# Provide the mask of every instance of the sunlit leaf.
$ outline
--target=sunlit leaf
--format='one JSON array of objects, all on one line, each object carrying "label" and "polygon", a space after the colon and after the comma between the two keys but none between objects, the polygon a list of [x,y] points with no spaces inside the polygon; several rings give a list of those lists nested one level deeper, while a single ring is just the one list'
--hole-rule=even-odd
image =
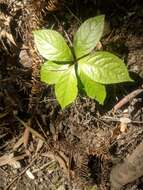
[{"label": "sunlit leaf", "polygon": [[40,75],[41,81],[49,84],[56,84],[63,73],[68,69],[69,65],[67,64],[58,64],[51,61],[46,61],[41,67]]},{"label": "sunlit leaf", "polygon": [[121,59],[114,55],[108,52],[100,51],[101,52],[96,52],[83,58],[78,61],[78,70],[79,76],[81,72],[82,72],[92,80],[98,82],[98,83],[107,84],[119,83],[128,81],[132,81],[132,80],[129,75],[128,71],[124,63]]},{"label": "sunlit leaf", "polygon": [[55,91],[56,97],[62,108],[62,109],[65,108],[65,107],[73,102],[74,102],[75,99],[77,95],[78,91],[77,84],[77,80],[75,72],[75,70],[74,66],[70,66],[70,68],[62,74],[62,75],[59,80],[56,84],[55,87]]},{"label": "sunlit leaf", "polygon": [[75,52],[76,58],[79,58],[89,53],[95,48],[101,37],[103,32],[104,26],[104,15],[99,15],[101,16],[98,16],[90,18],[83,23],[79,28],[74,37],[74,42],[73,44]]},{"label": "sunlit leaf", "polygon": [[54,30],[38,30],[33,32],[34,36],[34,41],[39,52],[44,58],[53,61],[72,61],[73,59],[73,57],[71,51],[61,34]]},{"label": "sunlit leaf", "polygon": [[96,82],[92,80],[81,71],[80,76],[80,78],[84,87],[86,93],[89,97],[94,99],[98,101],[101,104],[103,104],[106,97],[106,90],[104,85]]}]

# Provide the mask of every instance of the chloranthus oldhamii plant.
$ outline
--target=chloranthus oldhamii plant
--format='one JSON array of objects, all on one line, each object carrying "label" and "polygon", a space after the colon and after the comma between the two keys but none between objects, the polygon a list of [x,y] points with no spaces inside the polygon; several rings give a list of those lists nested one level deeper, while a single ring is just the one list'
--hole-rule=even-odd
[{"label": "chloranthus oldhamii plant", "polygon": [[55,85],[55,94],[58,101],[62,108],[64,108],[73,102],[76,98],[81,89],[91,98],[93,98],[101,104],[103,104],[106,97],[106,90],[105,86],[108,84],[121,83],[121,82],[132,81],[130,77],[127,69],[123,61],[118,57],[111,53],[104,51],[94,51],[94,50],[101,38],[103,33],[104,27],[104,15],[100,15],[88,19],[81,25],[75,34],[73,40],[73,46],[69,47],[64,39],[61,34],[54,30],[48,29],[37,30],[33,32],[34,36],[34,41],[39,52],[45,59],[45,63],[41,66],[40,75],[41,81],[51,85]]}]

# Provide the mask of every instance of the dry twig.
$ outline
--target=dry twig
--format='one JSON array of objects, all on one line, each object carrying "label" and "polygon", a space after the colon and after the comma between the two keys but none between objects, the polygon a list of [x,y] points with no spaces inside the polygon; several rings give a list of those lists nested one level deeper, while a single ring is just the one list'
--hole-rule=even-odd
[{"label": "dry twig", "polygon": [[142,87],[141,89],[138,89],[132,92],[126,96],[121,100],[114,106],[113,111],[115,112],[123,106],[129,102],[134,98],[139,95],[139,94],[143,92],[143,91]]},{"label": "dry twig", "polygon": [[18,121],[26,128],[28,128],[28,130],[36,136],[40,138],[41,140],[45,142],[45,138],[38,133],[38,132],[30,127],[23,121],[19,118],[20,117],[15,116]]}]

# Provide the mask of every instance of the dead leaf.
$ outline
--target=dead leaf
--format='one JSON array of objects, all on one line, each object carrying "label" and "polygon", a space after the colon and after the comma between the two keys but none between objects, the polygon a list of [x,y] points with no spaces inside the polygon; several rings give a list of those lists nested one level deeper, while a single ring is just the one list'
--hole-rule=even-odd
[{"label": "dead leaf", "polygon": [[59,164],[62,169],[63,169],[65,174],[68,175],[69,175],[69,169],[67,161],[68,159],[65,155],[63,156],[64,155],[60,153],[62,152],[58,153],[59,152],[53,153],[49,151],[50,152],[42,154],[42,156],[45,156],[53,160],[56,160]]},{"label": "dead leaf", "polygon": [[8,155],[4,155],[0,157],[0,166],[9,165],[17,169],[21,167],[20,162],[17,161],[24,159],[27,155],[25,154],[23,154],[19,156],[14,157],[14,154],[12,153]]},{"label": "dead leaf", "polygon": [[42,147],[44,143],[44,141],[40,139],[39,138],[36,150],[36,153],[40,152],[39,151]]}]

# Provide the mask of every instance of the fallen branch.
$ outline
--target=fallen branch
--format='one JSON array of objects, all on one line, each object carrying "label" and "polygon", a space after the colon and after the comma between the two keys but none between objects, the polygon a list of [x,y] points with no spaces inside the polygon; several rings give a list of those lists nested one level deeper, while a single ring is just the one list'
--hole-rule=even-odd
[{"label": "fallen branch", "polygon": [[129,102],[134,98],[139,95],[139,94],[143,92],[143,91],[142,87],[141,89],[138,89],[132,92],[126,96],[121,100],[114,106],[113,111],[115,112],[123,106]]}]

